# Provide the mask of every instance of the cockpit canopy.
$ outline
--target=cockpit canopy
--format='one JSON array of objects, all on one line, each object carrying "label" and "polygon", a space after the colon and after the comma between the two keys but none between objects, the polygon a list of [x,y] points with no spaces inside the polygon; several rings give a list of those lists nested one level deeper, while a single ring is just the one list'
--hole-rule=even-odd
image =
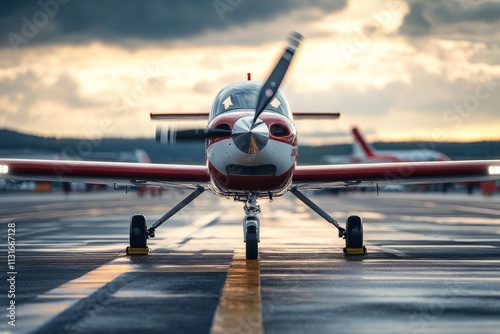
[{"label": "cockpit canopy", "polygon": [[[217,95],[214,101],[210,115],[210,120],[220,114],[234,110],[243,109],[256,109],[257,101],[263,83],[251,81],[247,81],[245,82],[233,83],[223,88]],[[265,111],[269,111],[276,112],[283,115],[292,120],[292,115],[286,99],[279,89],[278,91],[273,99],[266,108]]]}]

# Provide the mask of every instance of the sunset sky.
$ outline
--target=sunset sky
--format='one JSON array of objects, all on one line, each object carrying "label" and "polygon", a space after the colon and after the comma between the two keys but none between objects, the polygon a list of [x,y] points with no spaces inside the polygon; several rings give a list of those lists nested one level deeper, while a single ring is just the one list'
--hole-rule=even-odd
[{"label": "sunset sky", "polygon": [[500,1],[458,1],[274,0],[83,1],[79,0],[43,0],[39,1],[2,1],[0,12],[0,127],[41,135],[64,137],[153,137],[157,123],[149,119],[149,112],[209,112],[215,94],[228,83],[245,80],[250,71],[254,80],[264,81],[286,45],[286,37],[291,30],[304,34],[304,39],[281,88],[295,111],[341,111],[341,119],[329,122],[297,122],[302,143],[349,142],[348,132],[353,125],[358,125],[370,140],[406,140],[459,141],[500,140]]}]

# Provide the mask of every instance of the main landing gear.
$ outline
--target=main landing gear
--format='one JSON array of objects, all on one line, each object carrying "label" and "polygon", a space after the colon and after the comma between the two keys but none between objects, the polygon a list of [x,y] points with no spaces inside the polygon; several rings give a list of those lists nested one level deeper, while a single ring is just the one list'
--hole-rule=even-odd
[{"label": "main landing gear", "polygon": [[158,227],[204,192],[204,187],[198,187],[197,189],[163,216],[148,229],[146,223],[146,218],[142,215],[134,215],[131,220],[130,227],[130,245],[127,249],[127,255],[148,255],[150,250],[147,244],[147,239],[155,237],[155,231]]},{"label": "main landing gear", "polygon": [[358,216],[352,215],[347,218],[346,224],[345,237],[345,241],[346,247],[343,249],[344,255],[366,255],[366,248],[363,244],[363,232],[362,219]]},{"label": "main landing gear", "polygon": [[296,197],[309,207],[327,221],[336,227],[339,231],[338,235],[345,239],[345,248],[343,248],[344,255],[367,255],[366,247],[363,244],[363,234],[362,219],[358,216],[353,215],[348,217],[346,223],[346,229],[342,228],[334,218],[333,218],[298,190],[292,187],[291,191]]},{"label": "main landing gear", "polygon": [[130,245],[127,249],[127,254],[132,255],[145,255],[149,253],[149,249],[147,246],[147,233],[146,218],[142,215],[135,215],[131,217],[130,228]]}]

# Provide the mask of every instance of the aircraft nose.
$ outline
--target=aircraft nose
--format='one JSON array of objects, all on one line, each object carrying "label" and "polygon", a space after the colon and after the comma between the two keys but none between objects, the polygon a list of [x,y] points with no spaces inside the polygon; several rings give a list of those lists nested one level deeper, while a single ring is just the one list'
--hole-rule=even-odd
[{"label": "aircraft nose", "polygon": [[232,136],[233,141],[240,151],[247,154],[255,154],[261,151],[267,144],[269,137],[269,130],[265,122],[259,119],[254,124],[252,116],[246,116],[248,117],[243,117],[236,121],[233,127]]}]

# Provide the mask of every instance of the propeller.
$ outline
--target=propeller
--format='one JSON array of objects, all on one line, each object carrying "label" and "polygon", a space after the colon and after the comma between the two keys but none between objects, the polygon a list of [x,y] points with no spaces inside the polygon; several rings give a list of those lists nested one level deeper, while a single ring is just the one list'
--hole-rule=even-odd
[{"label": "propeller", "polygon": [[222,137],[231,135],[231,131],[224,129],[199,129],[177,130],[176,128],[172,127],[167,128],[166,130],[159,127],[156,130],[156,141],[160,143],[173,144],[177,142],[190,142],[203,141],[208,138]]},{"label": "propeller", "polygon": [[255,123],[262,112],[273,99],[285,75],[296,50],[303,36],[297,32],[292,32],[288,39],[289,44],[279,61],[262,87],[258,97],[256,111],[252,122]]},{"label": "propeller", "polygon": [[292,32],[288,39],[289,43],[283,54],[259,92],[256,108],[254,116],[248,116],[248,120],[244,121],[232,130],[219,128],[213,129],[201,129],[179,130],[172,128],[168,128],[164,130],[157,128],[156,133],[156,140],[163,143],[172,144],[178,141],[202,141],[209,138],[232,136],[235,141],[242,145],[237,145],[242,151],[250,153],[257,153],[266,145],[269,134],[267,127],[264,123],[257,123],[258,118],[275,96],[282,81],[287,71],[295,52],[301,41],[303,36],[297,32]]}]

